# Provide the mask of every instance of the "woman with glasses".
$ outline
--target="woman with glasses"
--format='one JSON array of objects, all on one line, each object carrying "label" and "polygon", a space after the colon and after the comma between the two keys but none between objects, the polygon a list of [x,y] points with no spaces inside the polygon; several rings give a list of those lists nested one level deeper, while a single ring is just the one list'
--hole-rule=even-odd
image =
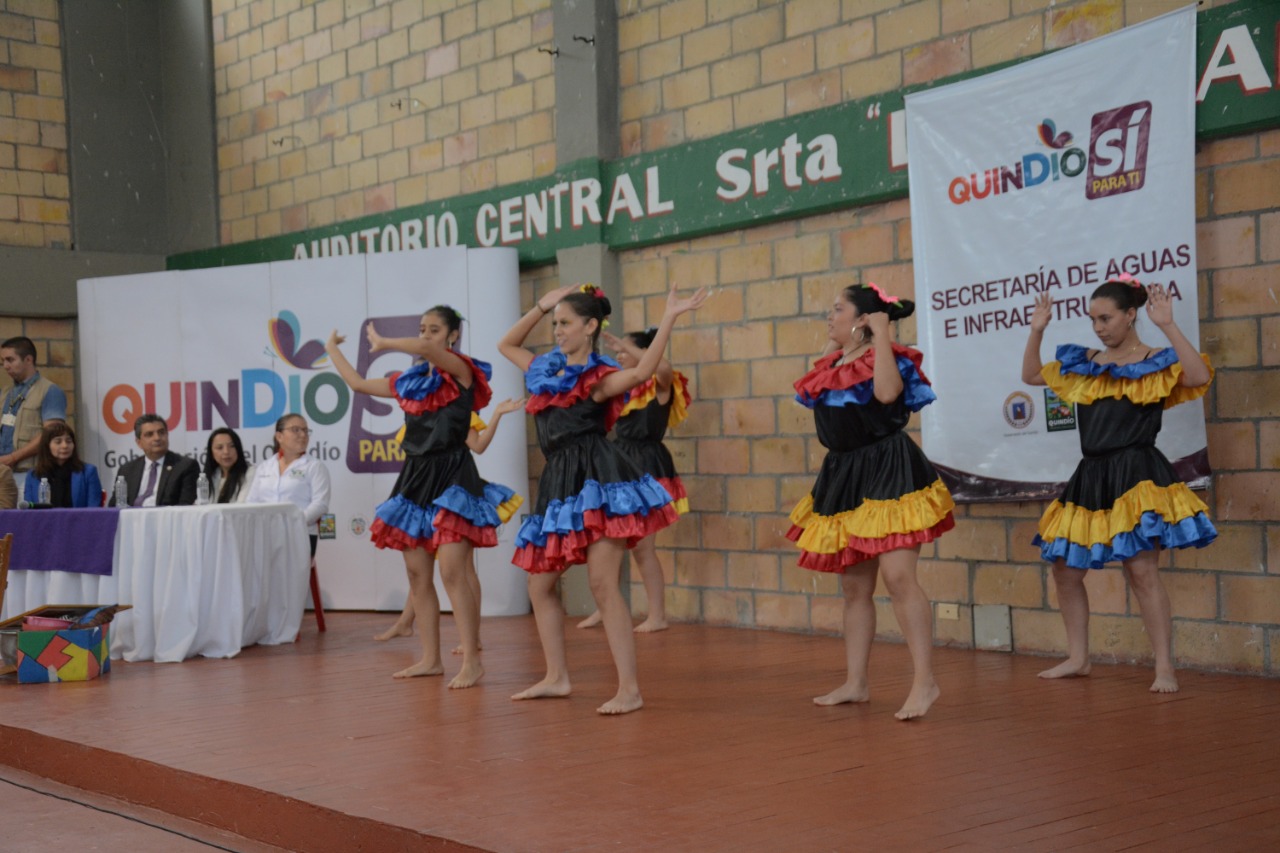
[{"label": "woman with glasses", "polygon": [[327,512],[330,495],[330,476],[324,464],[317,459],[306,454],[309,443],[310,430],[304,417],[298,414],[287,414],[278,420],[275,428],[273,448],[276,455],[257,465],[247,499],[248,503],[293,503],[303,512],[310,536],[311,553],[314,557],[318,536],[318,520]]}]

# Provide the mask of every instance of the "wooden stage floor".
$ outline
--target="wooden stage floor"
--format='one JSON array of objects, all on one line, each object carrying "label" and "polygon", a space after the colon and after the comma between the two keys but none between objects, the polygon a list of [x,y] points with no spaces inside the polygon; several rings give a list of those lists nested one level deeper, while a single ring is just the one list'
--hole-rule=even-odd
[{"label": "wooden stage floor", "polygon": [[[943,696],[924,720],[903,724],[892,717],[908,689],[908,660],[904,646],[879,643],[873,653],[872,702],[818,709],[809,700],[842,680],[842,643],[836,638],[687,625],[636,638],[646,708],[627,717],[601,718],[593,709],[612,694],[614,678],[602,631],[568,630],[573,697],[515,703],[508,696],[542,676],[533,618],[485,619],[482,628],[487,676],[476,689],[449,691],[443,678],[392,681],[389,674],[412,661],[416,639],[376,644],[369,637],[392,618],[390,614],[330,613],[328,633],[318,636],[308,615],[298,644],[251,648],[235,659],[116,665],[96,683],[0,686],[0,764],[289,850],[682,851],[961,850],[1280,850],[1280,681],[1182,671],[1183,692],[1165,697],[1147,693],[1150,669],[1100,665],[1085,679],[1044,683],[1036,678],[1044,659],[938,648],[935,663]],[[446,644],[457,636],[444,618]]]}]

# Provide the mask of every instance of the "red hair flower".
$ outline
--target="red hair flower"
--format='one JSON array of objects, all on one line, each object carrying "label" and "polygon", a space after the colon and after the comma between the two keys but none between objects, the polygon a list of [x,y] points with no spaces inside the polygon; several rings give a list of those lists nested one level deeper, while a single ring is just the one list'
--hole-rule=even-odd
[{"label": "red hair flower", "polygon": [[890,304],[898,304],[900,300],[898,296],[892,296],[886,292],[879,286],[873,282],[868,282],[863,286],[873,290],[883,302]]},{"label": "red hair flower", "polygon": [[1143,287],[1142,283],[1132,275],[1126,272],[1123,272],[1111,278],[1110,280],[1120,283],[1126,284],[1133,287]]}]

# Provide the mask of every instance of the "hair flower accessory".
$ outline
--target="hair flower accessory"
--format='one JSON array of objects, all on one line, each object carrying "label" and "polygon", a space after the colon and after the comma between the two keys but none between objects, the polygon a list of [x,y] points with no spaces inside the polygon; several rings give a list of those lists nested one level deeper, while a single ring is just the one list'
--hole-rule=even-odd
[{"label": "hair flower accessory", "polygon": [[1143,287],[1142,283],[1132,275],[1126,272],[1122,272],[1109,280],[1135,287]]},{"label": "hair flower accessory", "polygon": [[578,289],[583,293],[592,296],[598,299],[604,299],[605,295],[602,289],[593,284],[588,283],[583,285]]},{"label": "hair flower accessory", "polygon": [[898,304],[900,300],[899,297],[890,295],[879,286],[873,282],[868,282],[862,286],[872,289],[879,297],[884,302],[890,304]]}]

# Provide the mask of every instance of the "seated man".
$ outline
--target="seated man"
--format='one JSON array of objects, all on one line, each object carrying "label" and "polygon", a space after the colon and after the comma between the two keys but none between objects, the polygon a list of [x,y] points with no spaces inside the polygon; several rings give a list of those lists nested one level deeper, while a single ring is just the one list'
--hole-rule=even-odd
[{"label": "seated man", "polygon": [[[134,424],[135,440],[144,455],[131,460],[120,467],[117,475],[125,478],[127,489],[128,506],[145,507],[181,505],[192,505],[196,502],[199,467],[195,460],[169,451],[169,437],[165,420],[152,412],[139,417]],[[114,489],[111,486],[112,498],[109,505],[115,506]]]}]

